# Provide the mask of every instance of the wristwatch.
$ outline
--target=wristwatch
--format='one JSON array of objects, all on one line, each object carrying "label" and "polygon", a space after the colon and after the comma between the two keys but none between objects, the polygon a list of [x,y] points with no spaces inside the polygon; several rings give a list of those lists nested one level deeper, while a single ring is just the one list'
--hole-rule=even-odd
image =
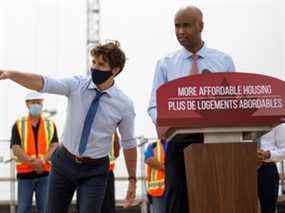
[{"label": "wristwatch", "polygon": [[132,179],[135,183],[137,180],[135,176],[129,176],[128,179],[130,182]]}]

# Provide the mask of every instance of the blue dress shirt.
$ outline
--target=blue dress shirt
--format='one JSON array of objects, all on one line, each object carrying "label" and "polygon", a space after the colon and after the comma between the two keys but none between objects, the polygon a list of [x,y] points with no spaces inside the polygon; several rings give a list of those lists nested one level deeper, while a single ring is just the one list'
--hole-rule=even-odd
[{"label": "blue dress shirt", "polygon": [[[121,137],[121,144],[124,149],[129,149],[136,146],[136,141],[134,133],[134,125],[135,113],[133,103],[120,89],[114,85],[103,92],[107,93],[101,97],[99,106],[91,128],[86,149],[82,156],[94,158],[99,158],[107,156],[111,149],[112,135],[118,126]],[[41,92],[64,95],[68,98],[67,115],[62,142],[69,151],[75,155],[79,155],[78,150],[84,122],[90,104],[96,95],[96,86],[92,81],[90,76],[73,76],[75,77],[60,79],[55,79],[47,77],[43,77],[44,81],[44,85]]]},{"label": "blue dress shirt", "polygon": [[[192,53],[184,48],[180,50],[170,54],[163,58],[158,61],[155,72],[154,77],[152,89],[151,96],[148,109],[148,113],[152,119],[153,123],[156,124],[157,117],[156,100],[156,91],[158,87],[167,82],[176,79],[190,75],[190,71],[192,64]],[[204,45],[196,54],[200,56],[197,62],[197,66],[200,73],[202,73],[204,69],[212,72],[228,72],[235,71],[235,67],[232,58],[228,55],[220,51],[213,49],[208,48]]]}]

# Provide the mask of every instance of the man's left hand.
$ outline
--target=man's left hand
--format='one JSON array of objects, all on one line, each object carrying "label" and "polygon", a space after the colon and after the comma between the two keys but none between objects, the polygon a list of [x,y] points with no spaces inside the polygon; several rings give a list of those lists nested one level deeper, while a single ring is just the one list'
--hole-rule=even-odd
[{"label": "man's left hand", "polygon": [[124,206],[124,208],[128,208],[128,207],[132,206],[133,203],[135,199],[136,195],[136,181],[134,180],[130,180],[129,183],[128,189],[125,201],[124,202],[123,208]]}]

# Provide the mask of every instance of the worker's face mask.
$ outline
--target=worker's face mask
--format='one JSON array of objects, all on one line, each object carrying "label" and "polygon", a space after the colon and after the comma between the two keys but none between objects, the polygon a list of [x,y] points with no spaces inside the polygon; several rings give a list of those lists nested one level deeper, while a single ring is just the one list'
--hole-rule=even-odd
[{"label": "worker's face mask", "polygon": [[42,112],[42,107],[44,107],[40,104],[33,104],[29,105],[29,112],[31,116],[36,116],[41,114]]},{"label": "worker's face mask", "polygon": [[94,83],[94,84],[99,85],[97,84],[101,84],[103,83],[111,77],[113,73],[111,72],[113,71],[103,71],[98,69],[92,68],[91,69],[91,73],[92,79]]}]

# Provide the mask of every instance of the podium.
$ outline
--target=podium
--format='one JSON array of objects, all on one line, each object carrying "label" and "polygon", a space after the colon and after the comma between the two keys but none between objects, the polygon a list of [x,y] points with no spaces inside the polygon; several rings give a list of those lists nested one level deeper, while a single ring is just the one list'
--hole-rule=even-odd
[{"label": "podium", "polygon": [[185,143],[195,134],[203,134],[204,143],[193,143],[184,149],[184,156],[187,184],[189,212],[194,213],[258,213],[257,184],[257,168],[256,139],[279,124],[285,121],[285,82],[278,79],[263,75],[246,73],[210,73],[208,74],[196,75],[173,80],[159,87],[157,91],[157,128],[159,137],[164,139],[169,143]]}]

